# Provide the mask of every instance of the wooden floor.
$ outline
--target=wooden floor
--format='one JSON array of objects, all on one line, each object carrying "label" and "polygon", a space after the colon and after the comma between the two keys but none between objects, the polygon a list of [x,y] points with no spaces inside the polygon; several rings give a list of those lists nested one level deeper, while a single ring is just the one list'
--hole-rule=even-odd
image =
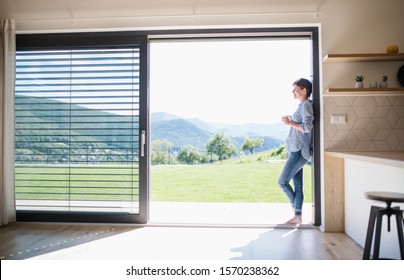
[{"label": "wooden floor", "polygon": [[0,260],[19,259],[72,260],[84,259],[99,260],[132,260],[136,259],[151,260],[228,260],[233,259],[250,260],[359,260],[362,256],[362,248],[355,243],[348,235],[340,233],[323,233],[316,228],[308,226],[303,228],[295,227],[270,228],[260,227],[228,227],[168,226],[156,225],[142,227],[131,225],[87,225],[26,223],[14,223],[0,228]]}]

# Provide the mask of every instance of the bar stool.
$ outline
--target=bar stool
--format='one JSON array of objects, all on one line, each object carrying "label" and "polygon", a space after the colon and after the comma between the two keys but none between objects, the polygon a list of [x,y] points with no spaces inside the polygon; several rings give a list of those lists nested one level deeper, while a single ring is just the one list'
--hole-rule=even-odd
[{"label": "bar stool", "polygon": [[391,207],[392,202],[404,202],[404,193],[386,192],[366,192],[364,196],[368,199],[384,202],[388,205],[385,207],[371,206],[368,226],[366,238],[363,255],[363,260],[370,260],[370,253],[373,239],[374,227],[377,220],[376,228],[374,244],[373,255],[373,259],[379,259],[380,244],[382,223],[383,216],[387,214],[388,228],[388,232],[390,232],[390,218],[393,214],[396,218],[397,229],[400,251],[401,259],[404,260],[404,247],[403,226],[404,228],[403,211],[398,207]]}]

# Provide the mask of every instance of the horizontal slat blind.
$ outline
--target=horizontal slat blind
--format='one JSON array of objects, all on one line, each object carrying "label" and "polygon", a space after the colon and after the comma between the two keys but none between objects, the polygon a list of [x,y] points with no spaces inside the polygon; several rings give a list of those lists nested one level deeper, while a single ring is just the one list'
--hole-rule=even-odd
[{"label": "horizontal slat blind", "polygon": [[124,212],[137,214],[139,209],[139,83],[139,48],[101,49],[44,51],[17,51],[15,105],[16,123],[15,146],[15,177],[17,210],[101,212]]}]

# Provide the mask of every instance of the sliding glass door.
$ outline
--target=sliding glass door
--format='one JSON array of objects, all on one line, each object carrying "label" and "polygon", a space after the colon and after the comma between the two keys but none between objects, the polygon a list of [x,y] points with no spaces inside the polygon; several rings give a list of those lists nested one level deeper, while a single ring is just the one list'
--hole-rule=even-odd
[{"label": "sliding glass door", "polygon": [[[248,29],[176,30],[151,30],[147,31],[44,34],[17,34],[17,70],[15,100],[15,190],[18,221],[100,222],[105,223],[148,223],[150,153],[148,75],[149,67],[149,40],[182,39],[199,38],[236,39],[274,37],[297,37],[308,36],[312,37],[313,79],[313,101],[316,116],[320,116],[319,83],[318,28],[295,28]],[[320,118],[315,117],[314,134],[314,159],[313,194],[314,224],[318,225],[321,220],[320,169],[320,138]]]},{"label": "sliding glass door", "polygon": [[[17,55],[15,102],[16,129],[15,136],[15,177],[16,199],[18,220],[72,221],[93,222],[147,222],[147,120],[146,116],[147,100],[147,72],[143,67],[147,66],[147,46],[145,38],[126,38],[125,45],[114,44],[109,47],[109,38],[98,37],[93,40],[84,39],[84,44],[76,44],[81,41],[70,37],[67,45],[49,45],[45,48],[32,44],[19,44]],[[44,36],[44,40],[50,40],[52,36]]]}]

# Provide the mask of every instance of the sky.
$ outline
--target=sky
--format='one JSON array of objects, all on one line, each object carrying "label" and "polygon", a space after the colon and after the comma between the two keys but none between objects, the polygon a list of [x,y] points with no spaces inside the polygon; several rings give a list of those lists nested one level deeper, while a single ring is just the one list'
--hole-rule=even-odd
[{"label": "sky", "polygon": [[159,41],[151,43],[150,68],[150,96],[151,112],[166,112],[185,118],[198,118],[206,121],[232,124],[253,123],[271,124],[280,122],[281,116],[293,114],[299,102],[293,98],[292,89],[293,82],[299,78],[311,79],[311,39],[245,39],[243,40],[187,41]]}]

